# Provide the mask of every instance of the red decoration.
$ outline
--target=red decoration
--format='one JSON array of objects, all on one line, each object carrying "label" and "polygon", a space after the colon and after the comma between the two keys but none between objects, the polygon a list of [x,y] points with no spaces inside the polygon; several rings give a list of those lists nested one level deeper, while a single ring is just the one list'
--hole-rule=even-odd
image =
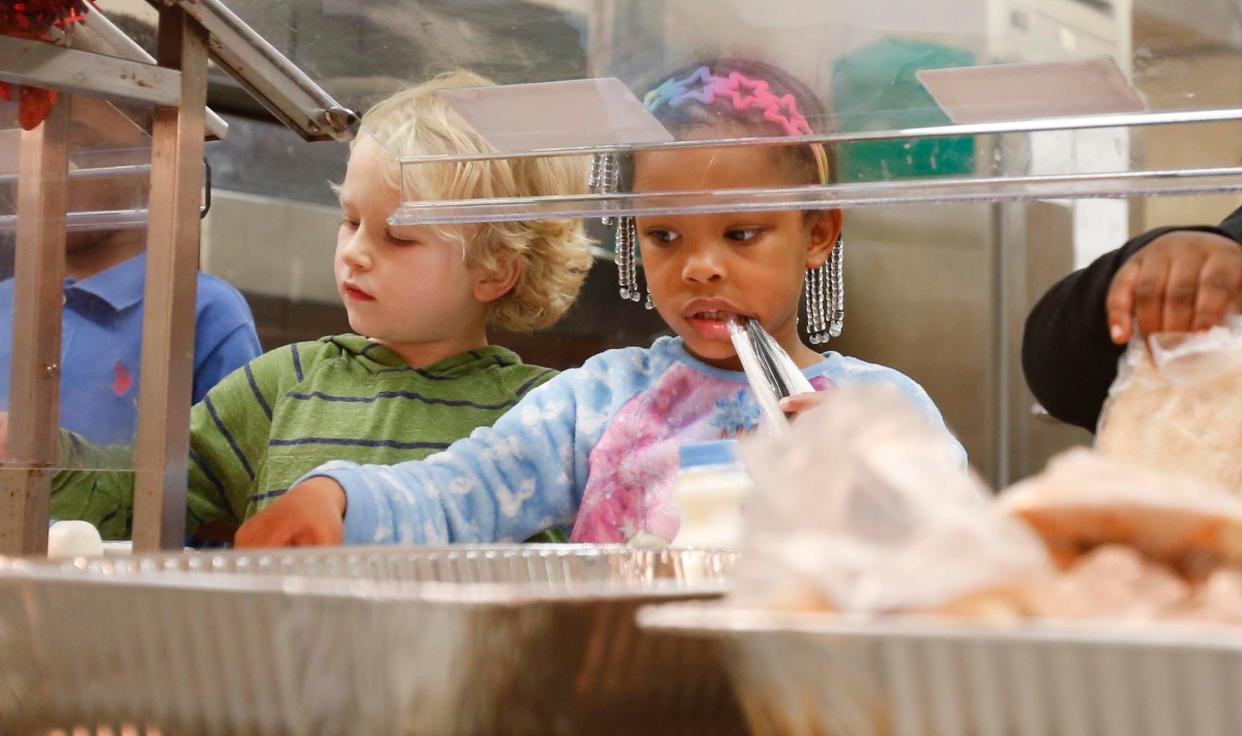
[{"label": "red decoration", "polygon": [[[50,41],[52,28],[66,29],[84,19],[84,13],[94,4],[94,0],[26,0],[7,0],[0,5],[0,35],[43,41]],[[58,99],[58,93],[53,90],[18,85],[19,122],[23,129],[30,130],[42,123]],[[0,100],[13,100],[13,85],[0,80]]]},{"label": "red decoration", "polygon": [[112,388],[116,396],[120,397],[125,395],[133,385],[134,381],[131,372],[119,359],[115,364],[113,369],[114,375],[114,380],[112,384]]}]

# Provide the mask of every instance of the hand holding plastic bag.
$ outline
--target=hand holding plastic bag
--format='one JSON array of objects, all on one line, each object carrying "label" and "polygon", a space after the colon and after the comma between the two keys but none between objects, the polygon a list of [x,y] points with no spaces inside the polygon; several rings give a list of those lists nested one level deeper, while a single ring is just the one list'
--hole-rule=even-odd
[{"label": "hand holding plastic bag", "polygon": [[808,411],[781,437],[756,437],[742,446],[742,453],[757,489],[748,508],[734,595],[742,604],[868,612],[935,609],[984,591],[1003,589],[1050,573],[1052,566],[1042,543],[1022,522],[998,512],[984,484],[964,468],[950,441],[890,386],[842,388],[821,406]]},{"label": "hand holding plastic bag", "polygon": [[1231,317],[1227,324],[1201,333],[1152,335],[1149,349],[1140,339],[1132,341],[1120,364],[1119,373],[1103,412],[1096,440],[1097,448],[1107,455],[1159,471],[1192,475],[1242,494],[1242,317]]}]

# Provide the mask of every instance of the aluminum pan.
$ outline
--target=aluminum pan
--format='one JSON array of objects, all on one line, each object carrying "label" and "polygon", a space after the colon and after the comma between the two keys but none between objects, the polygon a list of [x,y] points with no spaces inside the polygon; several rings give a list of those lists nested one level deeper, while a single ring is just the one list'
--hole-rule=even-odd
[{"label": "aluminum pan", "polygon": [[718,638],[727,642],[726,658],[754,733],[931,736],[967,734],[1066,734],[1220,736],[1242,732],[1242,709],[1235,694],[1242,685],[1242,641],[1234,629],[1192,625],[1054,622],[1014,625],[989,625],[922,619],[853,619],[832,614],[749,611],[698,603],[646,608],[639,616],[643,628]]},{"label": "aluminum pan", "polygon": [[[717,642],[637,630],[633,614],[641,604],[719,596],[729,553],[552,548],[320,550],[255,554],[163,555],[56,565],[25,560],[0,560],[0,662],[23,662],[25,666],[0,668],[0,732],[127,722],[156,725],[165,733],[555,733],[652,731],[665,733],[740,732],[743,720],[720,662]],[[470,577],[508,580],[504,583],[453,583]]]},{"label": "aluminum pan", "polygon": [[106,575],[119,571],[170,571],[341,578],[411,582],[494,583],[522,586],[550,583],[572,588],[601,583],[623,586],[659,580],[720,585],[732,569],[734,552],[726,550],[681,549],[640,549],[626,546],[554,545],[497,545],[413,547],[348,547],[137,555],[132,557],[74,561],[73,566]]}]

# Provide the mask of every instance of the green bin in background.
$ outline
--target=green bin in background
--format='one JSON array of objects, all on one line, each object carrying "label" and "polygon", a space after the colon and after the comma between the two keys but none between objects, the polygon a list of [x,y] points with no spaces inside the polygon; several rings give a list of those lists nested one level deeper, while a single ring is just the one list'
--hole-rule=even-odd
[{"label": "green bin in background", "polygon": [[[840,133],[918,127],[946,124],[951,122],[916,76],[917,70],[974,65],[974,54],[963,49],[906,39],[886,38],[839,59],[833,64],[832,85],[832,102]],[[973,174],[975,145],[972,135],[916,139],[899,139],[845,143],[835,149],[837,171],[834,177],[837,182],[878,181],[916,177]]]}]

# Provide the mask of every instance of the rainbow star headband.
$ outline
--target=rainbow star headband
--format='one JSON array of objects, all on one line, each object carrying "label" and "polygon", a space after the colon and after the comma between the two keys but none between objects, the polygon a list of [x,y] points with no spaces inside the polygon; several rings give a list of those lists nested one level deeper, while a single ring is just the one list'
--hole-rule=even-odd
[{"label": "rainbow star headband", "polygon": [[761,110],[765,119],[781,126],[787,135],[793,136],[814,134],[805,118],[798,110],[796,98],[791,93],[778,97],[770,91],[769,84],[766,80],[753,80],[736,71],[725,77],[715,76],[707,66],[700,66],[685,79],[668,79],[645,96],[644,103],[648,110],[655,112],[663,103],[673,108],[681,107],[688,99],[710,106],[720,99],[730,100],[736,111]]},{"label": "rainbow star headband", "polygon": [[[761,79],[752,79],[735,70],[724,77],[714,75],[707,66],[700,66],[684,79],[668,79],[644,96],[644,106],[654,113],[664,104],[676,110],[691,100],[710,107],[719,100],[730,102],[734,110],[742,112],[756,109],[762,112],[764,119],[780,126],[787,136],[814,135],[806,119],[797,109],[797,100],[793,94],[778,96],[771,92],[769,83]],[[821,144],[812,144],[822,181],[828,180],[827,156]]]}]

